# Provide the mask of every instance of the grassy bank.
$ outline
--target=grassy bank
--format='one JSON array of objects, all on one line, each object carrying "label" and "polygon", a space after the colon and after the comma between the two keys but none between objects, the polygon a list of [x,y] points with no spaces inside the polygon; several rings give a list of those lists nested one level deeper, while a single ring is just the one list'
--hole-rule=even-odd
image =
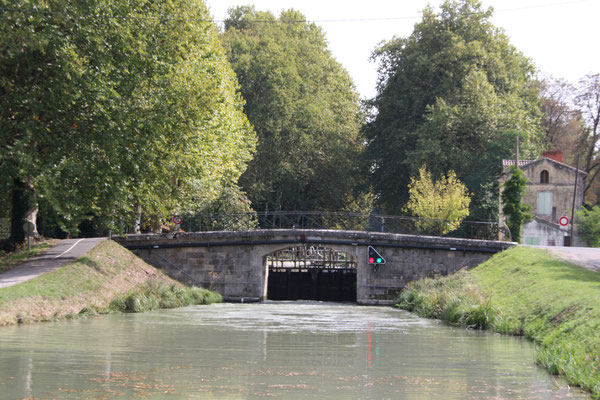
[{"label": "grassy bank", "polygon": [[42,253],[50,248],[54,244],[55,240],[49,239],[51,240],[44,240],[40,242],[36,242],[31,246],[31,250],[27,250],[25,245],[24,248],[14,252],[6,254],[7,253],[0,252],[0,273],[5,272],[11,269],[15,266],[24,262],[31,258],[36,256]]},{"label": "grassy bank", "polygon": [[161,308],[168,308],[222,301],[219,295],[203,289],[186,287],[168,277],[114,242],[104,241],[97,246],[84,257],[59,269],[18,285],[0,289],[0,325],[70,318],[82,314],[98,314],[116,312],[138,312]]},{"label": "grassy bank", "polygon": [[553,374],[562,375],[572,384],[578,385],[591,392],[594,398],[600,399],[600,274],[553,258],[544,250],[522,247],[518,247],[496,255],[487,262],[468,272],[463,271],[448,277],[421,280],[410,285],[402,294],[398,301],[398,306],[426,317],[441,319],[453,325],[492,330],[507,334],[522,335],[532,340],[538,345],[537,362]]}]

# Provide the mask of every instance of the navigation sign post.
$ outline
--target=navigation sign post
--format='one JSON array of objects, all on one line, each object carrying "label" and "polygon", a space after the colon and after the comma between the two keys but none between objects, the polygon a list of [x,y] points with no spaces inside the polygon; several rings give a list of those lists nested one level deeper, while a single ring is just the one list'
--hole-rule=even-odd
[{"label": "navigation sign post", "polygon": [[23,225],[23,230],[26,235],[27,235],[28,239],[28,251],[32,250],[31,249],[31,244],[30,246],[31,241],[31,237],[34,233],[36,229],[36,225],[30,221],[26,221]]},{"label": "navigation sign post", "polygon": [[368,264],[374,266],[374,271],[378,271],[379,265],[384,264],[387,262],[373,246],[368,246]]}]

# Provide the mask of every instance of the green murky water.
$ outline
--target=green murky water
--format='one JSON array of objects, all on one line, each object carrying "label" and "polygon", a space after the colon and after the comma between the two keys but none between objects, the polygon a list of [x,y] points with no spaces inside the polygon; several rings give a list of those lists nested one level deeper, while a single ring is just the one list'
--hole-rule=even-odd
[{"label": "green murky water", "polygon": [[219,304],[140,314],[109,316],[94,319],[0,328],[0,399],[244,399],[248,398],[417,399],[545,399],[588,398],[548,375],[534,364],[534,346],[526,340],[452,328],[391,308],[308,302],[267,302],[259,304]]}]

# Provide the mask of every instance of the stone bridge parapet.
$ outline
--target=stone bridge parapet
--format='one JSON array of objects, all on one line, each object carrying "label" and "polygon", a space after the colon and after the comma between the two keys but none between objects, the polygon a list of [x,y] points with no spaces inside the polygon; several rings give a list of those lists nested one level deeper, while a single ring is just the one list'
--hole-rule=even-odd
[{"label": "stone bridge parapet", "polygon": [[[411,281],[429,276],[450,274],[463,268],[473,268],[495,254],[516,244],[508,242],[358,231],[284,229],[275,230],[226,231],[189,233],[129,235],[115,240],[152,265],[161,269],[174,278],[185,283],[217,291],[228,299],[245,301],[268,299],[268,277],[267,256],[279,250],[301,245],[326,247],[347,253],[356,259],[356,301],[360,304],[392,304],[402,289]],[[386,264],[375,268],[367,262],[368,246],[374,246],[386,260]]]}]

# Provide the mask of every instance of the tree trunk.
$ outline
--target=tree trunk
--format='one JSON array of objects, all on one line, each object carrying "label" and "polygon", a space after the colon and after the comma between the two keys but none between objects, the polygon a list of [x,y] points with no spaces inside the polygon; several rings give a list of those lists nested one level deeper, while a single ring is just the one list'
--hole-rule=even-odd
[{"label": "tree trunk", "polygon": [[11,234],[8,241],[7,250],[13,250],[21,243],[25,242],[25,232],[23,228],[24,222],[28,221],[36,224],[35,236],[39,236],[37,229],[37,223],[38,206],[35,191],[32,186],[24,182],[20,178],[15,178],[13,182],[12,199],[11,228]]},{"label": "tree trunk", "polygon": [[134,229],[134,233],[139,234],[141,233],[141,225],[142,211],[142,207],[140,203],[137,203],[135,207],[135,214]]}]

